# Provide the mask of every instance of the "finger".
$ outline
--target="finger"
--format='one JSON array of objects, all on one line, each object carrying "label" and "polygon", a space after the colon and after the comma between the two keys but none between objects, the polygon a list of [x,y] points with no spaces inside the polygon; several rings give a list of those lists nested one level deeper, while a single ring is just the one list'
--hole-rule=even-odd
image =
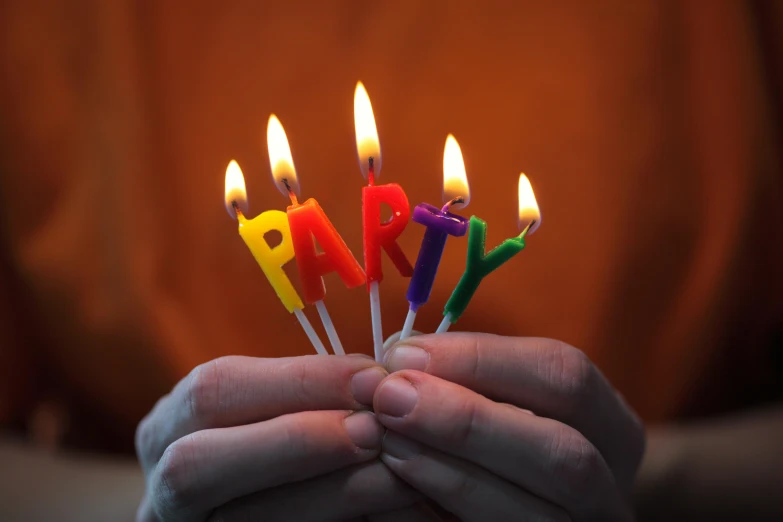
[{"label": "finger", "polygon": [[471,462],[540,497],[566,509],[574,520],[624,520],[625,511],[618,512],[617,506],[623,505],[610,470],[596,448],[574,429],[555,420],[534,416],[515,407],[494,402],[466,388],[421,372],[406,370],[389,376],[378,388],[375,399],[375,410],[379,421],[389,429],[447,453]]},{"label": "finger", "polygon": [[259,520],[266,522],[287,522],[293,520],[301,522],[348,519],[370,513],[376,513],[404,508],[419,500],[421,496],[397,477],[379,460],[349,468],[313,479],[272,489],[232,501],[214,511],[208,522],[255,522]]},{"label": "finger", "polygon": [[428,506],[426,502],[422,501],[412,506],[405,508],[393,511],[371,515],[366,518],[367,522],[440,522],[443,520],[433,509]]},{"label": "finger", "polygon": [[311,410],[367,409],[371,403],[374,390],[387,373],[372,360],[361,357],[313,356],[272,359],[233,356],[220,358],[199,366],[180,382],[169,395],[160,400],[151,413],[140,423],[136,437],[137,453],[146,472],[150,471],[167,447],[177,439],[199,430],[247,424],[262,421],[289,413]]},{"label": "finger", "polygon": [[597,369],[582,352],[566,344],[549,339],[505,337],[487,334],[452,333],[436,335],[425,335],[408,339],[394,346],[387,355],[386,366],[390,372],[406,369],[419,370],[462,385],[499,402],[511,403],[572,426],[587,437],[601,452],[621,484],[631,484],[644,450],[644,431],[638,418]]},{"label": "finger", "polygon": [[389,431],[384,438],[381,460],[398,476],[465,522],[493,520],[537,522],[548,521],[570,521],[569,516],[564,511],[549,503],[534,496],[480,467],[424,446],[410,439]]},{"label": "finger", "polygon": [[264,422],[237,427],[203,430],[180,439],[168,447],[150,479],[151,499],[155,513],[165,522],[204,520],[211,510],[233,499],[262,490],[302,480],[375,458],[379,451],[383,431],[371,412],[322,411],[289,414]]}]

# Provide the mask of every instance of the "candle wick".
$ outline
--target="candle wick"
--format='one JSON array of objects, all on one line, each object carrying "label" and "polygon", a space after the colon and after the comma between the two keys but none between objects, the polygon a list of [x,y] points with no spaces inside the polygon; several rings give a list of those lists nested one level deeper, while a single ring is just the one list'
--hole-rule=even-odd
[{"label": "candle wick", "polygon": [[374,186],[374,159],[371,155],[368,159],[368,182],[370,186]]},{"label": "candle wick", "polygon": [[293,205],[297,205],[298,204],[298,200],[296,196],[289,183],[287,178],[282,178],[282,182],[287,190],[290,198]]},{"label": "candle wick", "polygon": [[236,200],[232,200],[231,205],[235,212],[237,218],[241,217],[242,216],[242,212]]},{"label": "candle wick", "polygon": [[461,196],[457,196],[448,202],[442,207],[441,212],[442,213],[447,213],[450,211],[450,207],[455,204],[459,204],[464,203],[464,198]]},{"label": "candle wick", "polygon": [[530,228],[534,226],[537,220],[533,220],[528,224],[518,237],[520,238],[518,239],[524,239]]}]

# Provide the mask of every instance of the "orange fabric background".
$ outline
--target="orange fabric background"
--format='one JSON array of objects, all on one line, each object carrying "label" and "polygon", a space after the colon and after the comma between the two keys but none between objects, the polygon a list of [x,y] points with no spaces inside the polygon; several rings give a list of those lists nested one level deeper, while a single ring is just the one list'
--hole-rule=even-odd
[{"label": "orange fabric background", "polygon": [[[769,399],[776,380],[769,358],[769,338],[782,321],[783,195],[780,156],[780,44],[768,37],[783,19],[744,2],[533,2],[309,2],[93,2],[4,2],[0,8],[0,151],[3,259],[2,413],[8,419],[42,395],[64,396],[74,418],[85,417],[121,438],[174,382],[199,363],[226,354],[275,356],[311,353],[304,334],[275,297],[223,209],[223,170],[234,157],[245,171],[252,215],[287,204],[270,182],[264,136],[268,114],[277,113],[288,132],[304,195],[316,197],[357,257],[361,260],[360,175],[354,154],[352,87],[361,78],[373,102],[383,150],[382,181],[402,183],[412,203],[439,203],[443,141],[450,131],[460,140],[474,194],[469,211],[488,221],[490,245],[516,233],[516,178],[522,170],[532,179],[545,219],[524,253],[484,282],[458,328],[507,334],[557,337],[585,350],[647,420],[657,421]],[[372,352],[368,300],[364,289],[346,291],[335,276],[327,278],[327,304],[348,351]],[[417,328],[434,330],[444,303],[463,270],[465,241],[451,240],[429,305],[420,313]],[[405,285],[389,264],[381,289],[385,334],[400,329],[406,312]],[[413,262],[423,230],[411,224],[400,241]]]}]

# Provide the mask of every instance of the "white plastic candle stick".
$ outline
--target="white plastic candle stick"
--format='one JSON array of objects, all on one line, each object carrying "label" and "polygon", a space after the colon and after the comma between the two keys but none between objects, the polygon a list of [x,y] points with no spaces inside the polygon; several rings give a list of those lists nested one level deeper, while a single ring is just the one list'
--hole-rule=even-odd
[{"label": "white plastic candle stick", "polygon": [[400,335],[399,340],[403,340],[411,336],[417,312],[412,308],[410,308],[406,317],[406,319]]},{"label": "white plastic candle stick", "polygon": [[451,314],[447,313],[437,329],[435,333],[444,333],[448,331],[452,323],[451,318]]},{"label": "white plastic candle stick", "polygon": [[382,325],[379,291],[379,281],[373,281],[370,285],[370,301],[374,352],[375,358],[377,362],[382,362],[383,356],[384,355]]},{"label": "white plastic candle stick", "polygon": [[295,309],[294,312],[302,327],[307,336],[318,354],[327,355],[329,354],[309,321],[301,309]]},{"label": "white plastic candle stick", "polygon": [[338,336],[332,321],[322,299],[315,302],[316,307],[333,350],[336,355],[345,355],[344,349]]}]

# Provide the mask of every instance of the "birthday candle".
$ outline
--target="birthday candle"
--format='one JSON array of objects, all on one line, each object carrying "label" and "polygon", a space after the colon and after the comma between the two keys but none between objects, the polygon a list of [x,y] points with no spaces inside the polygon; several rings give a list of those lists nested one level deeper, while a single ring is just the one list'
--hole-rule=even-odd
[{"label": "birthday candle", "polygon": [[475,216],[471,216],[469,225],[467,259],[465,271],[444,308],[444,318],[436,333],[446,332],[450,326],[459,319],[483,279],[525,248],[525,238],[537,230],[541,222],[541,215],[530,183],[525,174],[520,174],[518,187],[519,209],[519,225],[524,228],[520,235],[506,240],[485,255],[486,231],[487,226],[486,222]]},{"label": "birthday candle", "polygon": [[466,207],[470,200],[470,193],[463,158],[459,145],[454,137],[449,133],[444,148],[443,171],[443,200],[446,204],[441,208],[424,203],[418,204],[413,213],[413,221],[424,225],[426,229],[406,296],[409,303],[409,311],[400,336],[401,340],[410,336],[418,309],[428,301],[448,236],[464,236],[468,229],[468,219],[449,211]]},{"label": "birthday candle", "polygon": [[[362,190],[363,240],[365,269],[370,297],[373,338],[376,359],[380,360],[382,354],[383,338],[380,307],[379,284],[383,277],[381,257],[381,249],[385,250],[399,272],[404,277],[410,277],[414,270],[396,240],[407,226],[410,215],[410,208],[406,194],[399,184],[392,183],[381,185],[375,184],[381,172],[381,151],[373,112],[369,97],[362,83],[358,82],[355,90],[354,107],[357,153],[361,171],[368,183]],[[386,204],[391,208],[392,216],[388,222],[381,222],[381,204]]]},{"label": "birthday candle", "polygon": [[[288,277],[282,267],[294,257],[293,245],[287,216],[284,212],[275,210],[267,211],[252,219],[246,219],[247,199],[244,178],[238,163],[232,159],[226,170],[225,181],[225,200],[226,208],[230,216],[238,220],[239,233],[283,304],[289,312],[295,314],[318,353],[327,354],[326,350],[307,319],[302,312],[304,305]],[[265,234],[271,231],[280,232],[282,239],[278,245],[271,248],[265,238]]]},{"label": "birthday candle", "polygon": [[[315,304],[336,354],[345,353],[323,302],[326,292],[323,277],[327,273],[336,272],[349,289],[366,283],[365,273],[316,200],[312,198],[300,204],[298,200],[299,185],[288,141],[284,129],[275,115],[271,115],[268,123],[267,138],[271,170],[274,181],[281,193],[290,198],[291,204],[286,210],[291,232],[293,247],[302,284],[305,303]],[[321,247],[322,253],[316,250],[316,240]]]}]

